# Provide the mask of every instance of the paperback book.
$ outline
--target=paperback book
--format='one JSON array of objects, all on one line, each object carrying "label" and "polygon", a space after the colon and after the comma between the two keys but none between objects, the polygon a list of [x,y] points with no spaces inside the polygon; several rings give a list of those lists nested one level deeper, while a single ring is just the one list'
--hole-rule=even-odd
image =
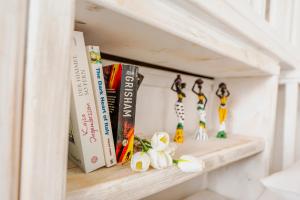
[{"label": "paperback book", "polygon": [[111,120],[114,137],[116,151],[117,163],[123,163],[129,160],[133,154],[134,132],[135,115],[136,101],[136,97],[138,86],[138,67],[133,65],[123,64],[116,64],[112,65],[106,66],[103,69],[107,93],[107,97]]},{"label": "paperback book", "polygon": [[90,70],[95,101],[97,112],[97,116],[99,121],[100,131],[102,138],[103,148],[105,159],[106,166],[108,167],[112,166],[116,164],[116,157],[112,130],[108,105],[107,100],[106,89],[103,74],[103,68],[100,53],[100,48],[97,46],[86,46]]},{"label": "paperback book", "polygon": [[102,143],[95,104],[94,97],[86,52],[83,35],[81,32],[74,32],[72,43],[72,55],[71,78],[71,103],[70,120],[69,143],[69,158],[72,160],[86,172],[90,172],[105,165],[104,155],[102,145]]}]

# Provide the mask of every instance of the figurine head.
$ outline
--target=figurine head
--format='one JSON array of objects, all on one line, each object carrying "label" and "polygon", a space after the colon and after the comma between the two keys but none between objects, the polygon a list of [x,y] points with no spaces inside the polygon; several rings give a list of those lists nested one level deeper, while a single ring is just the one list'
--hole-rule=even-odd
[{"label": "figurine head", "polygon": [[220,89],[222,95],[224,95],[226,92],[227,90],[228,92],[226,84],[223,82],[222,81],[219,85],[219,89]]},{"label": "figurine head", "polygon": [[203,80],[200,78],[195,81],[198,85],[202,85],[203,84]]},{"label": "figurine head", "polygon": [[177,75],[176,80],[175,78],[174,82],[177,88],[182,89],[186,87],[186,83],[183,83],[180,75]]},{"label": "figurine head", "polygon": [[225,83],[223,82],[219,84],[219,89],[220,87],[221,91],[223,91],[227,90],[227,87]]},{"label": "figurine head", "polygon": [[202,86],[203,82],[204,83],[202,79],[200,78],[195,81],[195,82],[198,86],[198,88],[201,92]]}]

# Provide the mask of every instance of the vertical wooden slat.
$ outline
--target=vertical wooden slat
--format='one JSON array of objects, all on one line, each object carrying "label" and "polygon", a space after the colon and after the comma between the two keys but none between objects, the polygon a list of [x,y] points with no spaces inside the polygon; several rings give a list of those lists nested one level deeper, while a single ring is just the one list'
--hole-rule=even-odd
[{"label": "vertical wooden slat", "polygon": [[23,0],[12,0],[8,1],[0,1],[0,25],[1,29],[0,34],[0,111],[0,153],[1,157],[0,166],[0,200],[17,200],[18,198],[19,183],[20,147],[21,135],[22,115],[23,93],[24,54],[25,44],[26,12],[27,6],[26,8],[27,1]]},{"label": "vertical wooden slat", "polygon": [[291,39],[292,44],[298,48],[299,50],[300,48],[300,1],[298,0],[299,1],[294,1],[293,10],[292,22]]},{"label": "vertical wooden slat", "polygon": [[266,10],[266,6],[267,0],[250,0],[249,4],[250,4],[252,8],[257,14],[261,16],[265,19]]},{"label": "vertical wooden slat", "polygon": [[298,83],[296,82],[289,82],[285,84],[285,97],[283,121],[283,169],[287,168],[288,167],[295,162],[295,152],[297,123],[297,118],[298,96]]},{"label": "vertical wooden slat", "polygon": [[279,35],[285,42],[290,42],[291,39],[292,21],[294,2],[296,0],[283,0],[285,1],[279,0],[270,0],[269,15],[269,21],[271,26],[276,30],[275,34]]},{"label": "vertical wooden slat", "polygon": [[20,195],[20,200],[60,200],[65,198],[66,165],[67,165],[67,144],[68,137],[67,133],[69,116],[70,78],[69,69],[71,36],[73,27],[74,0],[46,0],[42,1],[38,0],[30,0],[28,12],[28,28],[25,78],[24,99],[23,129],[22,152],[21,186]]}]

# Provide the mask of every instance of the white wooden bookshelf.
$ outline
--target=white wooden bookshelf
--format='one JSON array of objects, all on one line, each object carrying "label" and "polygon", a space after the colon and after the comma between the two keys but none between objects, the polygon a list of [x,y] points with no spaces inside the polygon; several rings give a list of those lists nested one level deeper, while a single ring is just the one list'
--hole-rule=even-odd
[{"label": "white wooden bookshelf", "polygon": [[125,200],[130,200],[139,199],[158,192],[193,178],[194,177],[199,175],[251,156],[252,156],[264,150],[264,142],[262,139],[236,135],[230,135],[228,139],[222,139],[210,138],[210,141],[202,142],[196,141],[190,138],[182,145],[178,145],[178,148],[176,152],[177,155],[190,154],[195,156],[199,159],[204,161],[206,166],[204,171],[199,173],[183,173],[178,168],[174,167],[163,170],[155,170],[153,169],[144,173],[136,173],[131,170],[129,165],[117,166],[109,168],[103,168],[88,174],[83,173],[78,167],[71,163],[69,166],[67,177],[67,199],[72,200],[79,200],[83,199],[88,200],[100,200],[116,199],[120,197]]}]

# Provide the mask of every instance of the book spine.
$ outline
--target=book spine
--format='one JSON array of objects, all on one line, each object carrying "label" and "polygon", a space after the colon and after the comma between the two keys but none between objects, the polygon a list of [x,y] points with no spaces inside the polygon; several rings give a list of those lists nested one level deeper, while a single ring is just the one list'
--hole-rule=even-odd
[{"label": "book spine", "polygon": [[71,115],[72,131],[74,142],[70,144],[74,147],[70,149],[71,159],[76,161],[75,163],[79,164],[74,158],[78,154],[77,158],[80,159],[80,166],[82,167],[85,172],[89,172],[105,165],[104,155],[103,150],[96,110],[95,106],[94,97],[86,52],[83,35],[81,32],[74,32],[72,45],[73,49],[71,73],[72,87]]},{"label": "book spine", "polygon": [[105,84],[103,74],[102,64],[100,52],[100,48],[97,46],[87,46],[87,52],[90,70],[93,86],[95,101],[99,123],[102,140],[106,166],[108,167],[112,166],[116,164],[116,157],[113,136],[109,112],[107,101],[107,98]]},{"label": "book spine", "polygon": [[138,84],[138,68],[133,65],[122,64],[122,76],[120,90],[120,97],[119,106],[120,104],[119,113],[119,117],[118,121],[119,125],[118,135],[123,144],[123,149],[119,153],[118,161],[122,163],[129,160],[133,154],[134,137],[135,123],[136,99]]},{"label": "book spine", "polygon": [[120,163],[124,163],[130,159],[133,153],[134,133],[135,112],[136,102],[136,96],[138,84],[138,79],[137,75],[138,69],[136,66],[131,65],[119,64],[115,64],[104,68],[106,79],[108,99],[115,141],[117,161]]},{"label": "book spine", "polygon": [[121,82],[122,72],[122,65],[120,64],[113,64],[115,65],[111,65],[103,67],[103,70],[106,88],[107,94],[107,98],[110,116],[114,140],[116,152],[117,162],[118,160],[118,152],[122,145],[122,141],[119,141],[117,135],[118,137],[118,123],[119,103],[119,98],[120,94],[119,91]]}]

